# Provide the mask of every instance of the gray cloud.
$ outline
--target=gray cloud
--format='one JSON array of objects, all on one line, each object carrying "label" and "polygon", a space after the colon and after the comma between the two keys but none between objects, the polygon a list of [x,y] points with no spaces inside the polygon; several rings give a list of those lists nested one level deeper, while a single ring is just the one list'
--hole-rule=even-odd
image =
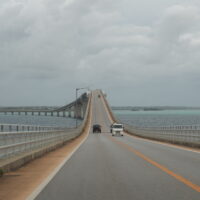
[{"label": "gray cloud", "polygon": [[74,88],[89,85],[93,88],[101,88],[108,92],[111,103],[117,105],[199,105],[197,91],[200,84],[198,77],[200,70],[199,66],[200,48],[200,27],[199,23],[200,15],[199,2],[194,0],[189,3],[186,1],[172,0],[165,2],[158,0],[153,0],[148,3],[143,0],[132,1],[128,0],[123,1],[115,0],[94,0],[61,0],[57,1],[51,0],[8,0],[1,1],[0,14],[0,87],[2,94],[0,105],[53,105],[66,103],[74,98]]}]

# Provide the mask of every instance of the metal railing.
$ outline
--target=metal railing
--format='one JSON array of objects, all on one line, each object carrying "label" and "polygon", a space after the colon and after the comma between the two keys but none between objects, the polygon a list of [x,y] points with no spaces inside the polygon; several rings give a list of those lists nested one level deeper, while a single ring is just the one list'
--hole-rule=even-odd
[{"label": "metal railing", "polygon": [[124,126],[126,131],[135,135],[147,138],[159,140],[173,142],[171,143],[187,144],[187,145],[200,147],[200,125],[188,126],[173,126],[153,127],[135,127],[125,124]]},{"label": "metal railing", "polygon": [[60,127],[48,126],[41,126],[31,125],[15,124],[0,124],[0,132],[13,132],[13,131],[17,132],[22,131],[20,132],[27,131],[40,131],[59,130],[64,129]]},{"label": "metal railing", "polygon": [[75,130],[70,130],[67,135],[65,131],[55,131],[51,130],[53,131],[33,131],[25,132],[27,131],[21,132],[10,132],[0,133],[0,159],[4,159],[9,157],[14,156],[23,152],[31,151],[38,148],[43,148],[51,144],[67,140],[72,138],[78,132]]},{"label": "metal railing", "polygon": [[78,128],[68,128],[50,127],[38,126],[20,125],[14,124],[16,125],[6,124],[0,124],[0,161],[12,157],[19,155],[26,152],[31,152],[37,149],[42,148],[40,149],[45,149],[50,146],[57,145],[55,144],[63,143],[80,135],[83,130],[84,130],[87,123],[89,112],[89,105],[91,100],[89,100],[83,122],[82,123]]},{"label": "metal railing", "polygon": [[172,131],[177,130],[185,130],[183,131],[188,130],[200,130],[200,125],[175,125],[173,126],[158,126],[142,127],[135,127],[135,128],[139,129],[152,130],[156,130],[158,131],[169,130],[167,131],[174,130]]},{"label": "metal railing", "polygon": [[66,131],[72,132],[72,129],[66,129],[58,127],[40,126],[27,125],[11,124],[0,124],[0,159],[4,159],[18,154],[24,152],[36,149],[37,148],[43,147],[52,143],[67,139],[69,137],[70,139],[70,135],[69,133],[66,137]]}]

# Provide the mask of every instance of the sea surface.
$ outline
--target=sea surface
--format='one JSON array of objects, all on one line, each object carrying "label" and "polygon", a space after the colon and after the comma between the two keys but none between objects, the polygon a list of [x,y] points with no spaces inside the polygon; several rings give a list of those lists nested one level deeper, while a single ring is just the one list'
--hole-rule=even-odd
[{"label": "sea surface", "polygon": [[[160,126],[187,125],[200,125],[200,110],[174,110],[152,111],[122,111],[114,110],[113,113],[115,114],[116,118],[123,122],[124,123],[129,124],[135,126],[143,127]],[[47,126],[52,126],[65,127],[70,128],[75,127],[77,121],[73,118],[64,117],[48,116],[40,116],[34,115],[36,116],[28,115],[14,115],[8,114],[6,115],[2,113],[0,115],[0,124],[17,124]],[[78,124],[80,124],[82,120],[78,120]]]},{"label": "sea surface", "polygon": [[160,126],[164,126],[185,125],[200,125],[200,110],[173,110],[153,111],[121,111],[113,110],[113,112],[117,119],[118,119],[124,123],[127,124],[139,127],[145,127]]},{"label": "sea surface", "polygon": [[[48,116],[44,116],[20,115],[14,115],[8,114],[6,115],[2,113],[0,115],[0,124],[19,124],[28,125],[47,126],[53,126],[60,127],[71,128],[76,126],[76,120],[73,118],[64,117]],[[82,120],[78,120],[78,124],[80,124]]]}]

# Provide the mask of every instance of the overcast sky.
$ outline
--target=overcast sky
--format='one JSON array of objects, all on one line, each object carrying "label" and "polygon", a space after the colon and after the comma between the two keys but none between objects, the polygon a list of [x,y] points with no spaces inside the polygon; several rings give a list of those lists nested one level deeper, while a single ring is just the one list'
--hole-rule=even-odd
[{"label": "overcast sky", "polygon": [[88,86],[92,89],[101,88],[106,92],[111,105],[127,105],[140,106],[161,105],[200,106],[200,0],[194,0],[89,0],[0,0],[0,106],[43,105],[61,105],[71,102],[75,97],[75,88]]}]

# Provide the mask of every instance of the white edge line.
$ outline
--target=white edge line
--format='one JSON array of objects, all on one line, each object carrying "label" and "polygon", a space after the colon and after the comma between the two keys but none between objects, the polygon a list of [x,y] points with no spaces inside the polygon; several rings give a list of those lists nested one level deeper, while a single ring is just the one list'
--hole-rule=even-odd
[{"label": "white edge line", "polygon": [[[134,137],[141,140],[146,141],[157,144],[166,146],[171,147],[177,149],[183,150],[196,153],[200,153],[199,151],[191,150],[192,149],[187,149],[187,147],[183,147],[175,146],[172,144],[163,143],[159,141],[151,141],[153,140],[143,138],[138,136],[132,135],[126,132],[125,133],[126,135],[130,137]],[[108,109],[106,105],[105,106],[105,102],[103,99],[103,103],[109,118],[110,122],[112,123],[113,121],[108,111]]]},{"label": "white edge line", "polygon": [[[63,160],[61,164],[59,164],[59,166],[55,168],[53,172],[36,188],[31,194],[31,195],[26,198],[26,200],[34,200],[46,186],[54,177],[63,166],[72,156],[79,148],[85,141],[88,137],[89,136],[90,128],[89,128],[88,127],[88,131],[86,136],[76,148]],[[90,118],[89,127],[90,127],[91,123],[91,116]]]}]

